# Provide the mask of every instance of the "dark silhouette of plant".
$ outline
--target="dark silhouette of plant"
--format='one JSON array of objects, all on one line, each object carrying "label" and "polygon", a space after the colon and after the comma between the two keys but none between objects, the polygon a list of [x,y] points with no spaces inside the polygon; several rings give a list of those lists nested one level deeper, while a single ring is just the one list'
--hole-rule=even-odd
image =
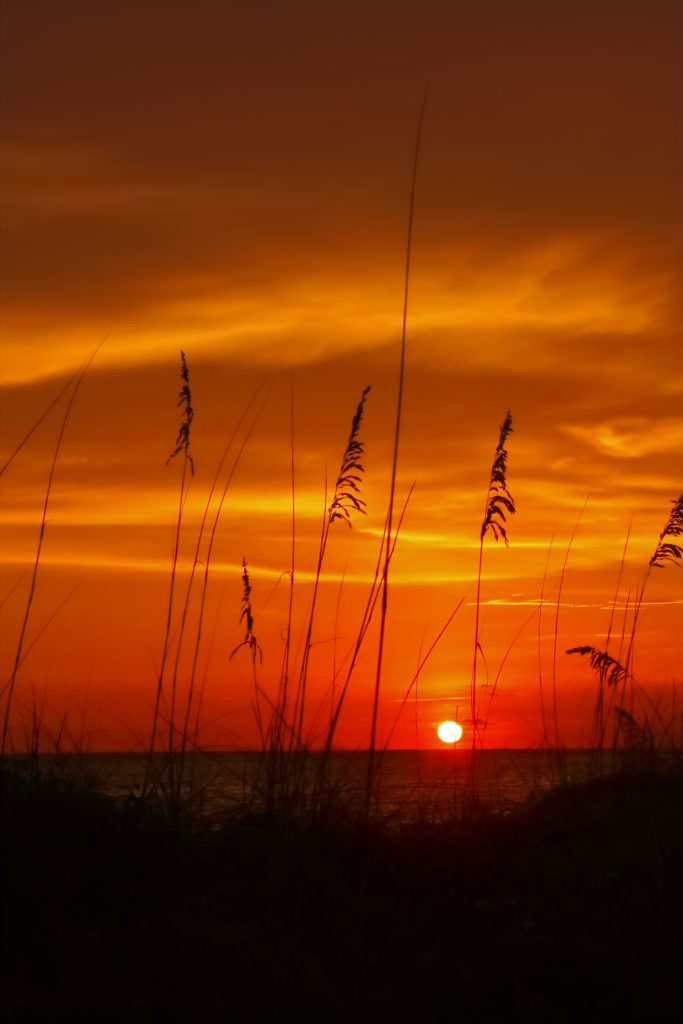
[{"label": "dark silhouette of plant", "polygon": [[364,468],[360,460],[363,454],[363,442],[358,439],[358,435],[363,416],[365,401],[372,386],[368,385],[364,389],[352,421],[352,426],[335,487],[334,496],[329,508],[329,524],[340,518],[351,527],[351,512],[355,511],[366,515],[365,502],[360,496],[360,481]]},{"label": "dark silhouette of plant", "polygon": [[591,666],[598,675],[602,686],[614,687],[625,680],[627,676],[627,668],[616,659],[609,655],[607,651],[602,651],[589,645],[575,647],[567,650],[566,654],[576,654],[589,657]]},{"label": "dark silhouette of plant", "polygon": [[234,648],[229,657],[230,661],[241,648],[247,647],[251,656],[254,693],[254,711],[261,742],[261,751],[265,745],[265,736],[261,711],[261,696],[271,705],[258,683],[256,665],[258,659],[261,663],[263,659],[262,650],[254,634],[254,619],[251,601],[252,585],[247,565],[246,556],[242,558],[242,581],[243,587],[242,602],[242,609],[239,621],[245,623],[246,630],[244,639]]},{"label": "dark silhouette of plant", "polygon": [[479,724],[477,702],[477,670],[478,654],[482,653],[479,636],[481,585],[484,543],[487,533],[491,532],[497,542],[501,537],[507,547],[508,543],[506,528],[507,516],[516,513],[515,504],[507,486],[507,451],[505,446],[512,429],[512,417],[509,409],[500,428],[498,443],[495,450],[480,533],[480,539],[475,610],[474,648],[471,688],[472,750],[477,748],[477,732]]},{"label": "dark silhouette of plant", "polygon": [[380,617],[378,647],[368,754],[366,789],[364,807],[365,815],[369,814],[374,789],[376,740],[386,628],[388,613],[389,575],[394,540],[393,527],[399,446],[401,432],[407,340],[408,305],[411,275],[412,247],[417,176],[424,120],[429,89],[427,84],[423,97],[418,120],[413,161],[409,201],[404,280],[400,357],[389,501],[387,511]]},{"label": "dark silhouette of plant", "polygon": [[259,409],[249,425],[229,468],[225,482],[213,514],[213,522],[210,526],[207,550],[201,563],[199,556],[214,496],[217,491],[221,472],[241,428],[254,402],[266,383],[265,378],[257,387],[247,403],[225,447],[215,472],[214,478],[205,505],[197,536],[193,561],[188,582],[180,620],[173,677],[173,688],[175,692],[183,640],[195,575],[201,564],[203,571],[193,653],[186,696],[183,725],[180,735],[180,750],[176,786],[176,792],[180,793],[188,743],[195,742],[199,732],[201,697],[197,706],[194,737],[190,735],[190,719],[195,693],[196,676],[202,638],[210,567],[218,525],[227,494],[246,447],[268,399],[267,393]]},{"label": "dark silhouette of plant", "polygon": [[671,502],[673,506],[671,513],[659,537],[657,546],[649,562],[649,568],[665,568],[667,561],[679,567],[683,554],[683,546],[666,540],[667,537],[678,537],[683,535],[683,494],[676,500]]},{"label": "dark silhouette of plant", "polygon": [[[153,713],[149,749],[150,756],[143,791],[147,791],[151,770],[151,758],[154,753],[160,713],[166,665],[169,653],[175,589],[184,504],[186,493],[187,469],[194,475],[194,463],[189,451],[190,439],[190,429],[194,416],[188,369],[185,353],[181,349],[181,388],[177,405],[181,410],[181,421],[175,447],[167,459],[167,466],[179,453],[183,454],[183,463],[172,560],[167,617]],[[175,684],[169,716],[169,738],[168,749],[172,756],[173,750]]]},{"label": "dark silhouette of plant", "polygon": [[239,621],[246,624],[245,638],[234,648],[230,655],[230,660],[244,646],[248,647],[254,660],[258,656],[262,663],[263,657],[261,648],[257,641],[253,631],[254,623],[253,611],[251,603],[251,594],[252,588],[246,558],[242,559],[242,580],[243,584],[242,607]]},{"label": "dark silhouette of plant", "polygon": [[194,475],[194,464],[193,459],[189,452],[190,436],[190,430],[194,415],[187,363],[185,353],[181,349],[181,376],[182,384],[177,405],[181,410],[181,422],[176,442],[176,446],[167,459],[167,466],[179,453],[183,452],[185,458],[189,464],[192,475]]},{"label": "dark silhouette of plant", "polygon": [[350,434],[344,451],[332,501],[323,520],[310,613],[308,621],[306,638],[295,699],[290,737],[292,745],[303,747],[303,730],[308,670],[317,597],[324,559],[331,525],[337,519],[345,521],[351,527],[351,513],[355,511],[365,514],[365,503],[360,497],[361,475],[364,471],[361,461],[365,445],[358,437],[367,397],[370,390],[369,384],[364,389],[353,417]]},{"label": "dark silhouette of plant", "polygon": [[[631,679],[631,710],[629,711],[622,706],[613,708],[617,714],[617,728],[614,739],[614,747],[618,742],[620,729],[632,729],[634,721],[633,716],[633,669],[635,637],[641,609],[648,581],[654,568],[664,569],[668,563],[679,566],[683,557],[683,546],[669,539],[683,536],[683,493],[677,499],[672,501],[672,510],[658,538],[654,552],[648,562],[644,578],[636,597],[634,605],[632,627],[624,664],[613,658],[605,651],[600,651],[588,645],[576,647],[566,651],[570,654],[589,655],[592,668],[599,674],[600,684],[599,711],[602,712],[602,691],[605,685],[616,688],[618,684],[621,688],[621,704],[625,704],[627,680]],[[602,735],[600,731],[600,745],[602,745]],[[625,735],[625,739],[630,742],[629,735]]]},{"label": "dark silhouette of plant", "polygon": [[[0,758],[5,755],[9,732],[10,720],[17,674],[26,654],[24,647],[36,589],[43,545],[48,521],[47,517],[55,474],[62,444],[73,405],[85,377],[103,342],[102,340],[97,346],[80,370],[70,380],[54,401],[47,411],[55,404],[66,390],[73,385],[60,426],[51,463],[45,495],[39,532],[38,541],[26,606],[19,634],[13,668],[7,683],[2,691],[2,695],[7,694],[6,699],[0,743]],[[29,433],[3,467],[3,473],[9,465],[47,413],[46,412]]]},{"label": "dark silhouette of plant", "polygon": [[481,529],[481,541],[488,531],[492,532],[496,541],[501,537],[507,546],[508,542],[506,530],[506,511],[508,515],[515,514],[514,500],[507,487],[506,477],[507,463],[507,452],[505,445],[508,437],[512,431],[512,412],[508,411],[501,427],[492,467],[485,513]]},{"label": "dark silhouette of plant", "polygon": [[[679,566],[683,553],[683,547],[667,538],[683,536],[683,494],[677,499],[672,501],[672,510],[659,536],[658,541],[652,556],[649,561],[646,573],[642,585],[635,601],[632,630],[626,658],[626,663],[633,677],[633,661],[636,630],[647,584],[653,568],[664,569],[668,563]],[[631,704],[633,704],[633,693],[631,693]],[[622,702],[626,697],[623,693]]]}]

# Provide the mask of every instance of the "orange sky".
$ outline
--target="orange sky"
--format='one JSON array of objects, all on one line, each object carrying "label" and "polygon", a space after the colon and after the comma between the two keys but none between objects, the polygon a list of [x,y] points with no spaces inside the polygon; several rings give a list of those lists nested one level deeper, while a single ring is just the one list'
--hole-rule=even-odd
[{"label": "orange sky", "polygon": [[[297,529],[294,642],[301,644],[327,476],[335,478],[361,389],[372,383],[363,426],[366,516],[332,529],[314,638],[309,733],[314,740],[326,720],[331,679],[355,635],[386,512],[396,396],[408,190],[416,121],[425,81],[430,82],[417,196],[398,501],[416,483],[393,565],[381,718],[385,737],[421,655],[462,597],[464,605],[422,674],[392,741],[396,746],[435,745],[434,725],[458,712],[467,727],[479,524],[499,423],[512,410],[508,484],[518,504],[508,548],[486,542],[481,641],[492,682],[508,650],[491,710],[487,743],[522,747],[540,742],[537,603],[552,538],[540,643],[543,680],[551,685],[557,587],[567,544],[580,514],[560,609],[556,680],[562,738],[571,744],[587,739],[596,684],[588,666],[562,652],[577,643],[604,647],[626,531],[633,520],[619,603],[638,585],[671,505],[682,491],[683,360],[679,334],[681,281],[680,4],[654,1],[305,3],[132,0],[8,0],[3,4],[2,297],[3,319],[2,462],[101,338],[107,336],[74,406],[58,464],[27,643],[39,636],[17,677],[14,741],[20,745],[34,693],[51,731],[66,711],[70,727],[92,750],[144,743],[161,652],[180,464],[165,465],[178,428],[179,349],[187,352],[195,411],[191,444],[197,468],[186,510],[185,562],[220,453],[254,389],[265,379],[268,397],[229,491],[213,562],[202,672],[206,664],[205,744],[248,747],[256,741],[248,656],[228,657],[240,639],[240,565],[245,554],[252,574],[255,632],[264,652],[260,684],[271,694],[277,686],[288,597],[291,386],[294,392]],[[12,670],[60,411],[54,410],[1,480],[2,686]],[[636,678],[660,708],[680,674],[681,575],[672,565],[651,579],[638,629]],[[377,634],[373,632],[351,686],[338,740],[347,747],[366,745]]]}]

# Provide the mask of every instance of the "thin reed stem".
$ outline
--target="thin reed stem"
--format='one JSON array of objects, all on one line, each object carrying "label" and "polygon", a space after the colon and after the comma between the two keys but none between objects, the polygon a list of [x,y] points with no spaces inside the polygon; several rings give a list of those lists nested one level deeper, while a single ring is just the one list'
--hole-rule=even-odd
[{"label": "thin reed stem", "polygon": [[107,339],[108,335],[105,335],[85,364],[80,368],[70,377],[34,423],[15,448],[0,469],[0,477],[2,477],[19,453],[52,410],[59,402],[62,397],[90,364],[99,350]]},{"label": "thin reed stem", "polygon": [[488,695],[488,708],[482,724],[482,730],[481,745],[483,749],[494,698],[495,698],[499,682],[504,668],[519,638],[527,627],[533,620],[537,613],[538,609],[534,609],[520,627],[508,645],[499,665]]},{"label": "thin reed stem", "polygon": [[[211,505],[223,467],[240,429],[252,406],[266,382],[265,377],[252,394],[236,424],[219,460],[205,505],[197,536],[193,560],[182,609],[177,641],[172,680],[172,693],[176,693],[180,661],[185,631],[190,605],[192,591],[198,565],[202,542]],[[187,694],[183,726],[181,733],[181,748],[176,786],[178,793],[181,785],[185,751],[185,738],[187,734],[193,693],[191,688]],[[171,771],[173,773],[173,744],[169,743],[169,752]]]},{"label": "thin reed stem", "polygon": [[227,494],[246,447],[260,418],[270,396],[270,389],[265,396],[245,435],[233,461],[221,494],[213,519],[205,561],[195,639],[195,644],[188,686],[188,690],[181,741],[179,769],[182,774],[186,749],[185,738],[188,734],[191,711],[194,695],[195,682],[203,632],[203,627],[210,570],[213,551],[218,525]]},{"label": "thin reed stem", "polygon": [[[633,671],[634,649],[637,626],[646,589],[653,569],[664,569],[668,563],[679,566],[683,560],[683,546],[668,539],[673,537],[678,538],[683,536],[683,493],[678,499],[671,501],[672,509],[662,530],[659,535],[655,549],[649,561],[643,581],[635,601],[631,634],[625,662],[627,669],[632,677]],[[633,712],[633,694],[631,694],[631,715]]]},{"label": "thin reed stem", "polygon": [[290,579],[286,632],[283,656],[277,717],[273,724],[273,746],[276,751],[281,751],[282,735],[282,723],[286,721],[287,713],[291,647],[291,639],[293,618],[296,550],[296,489],[294,395],[293,371],[290,375],[290,459],[291,511],[290,528],[291,546],[289,575]]},{"label": "thin reed stem", "polygon": [[0,757],[5,755],[17,673],[21,664],[25,640],[35,594],[43,544],[47,523],[47,516],[56,468],[64,436],[74,402],[85,377],[103,342],[100,342],[78,374],[61,423],[52,459],[43,506],[36,554],[33,566],[27,602],[19,634],[13,667],[7,686],[7,693],[0,746]]},{"label": "thin reed stem", "polygon": [[[582,518],[588,503],[589,497],[587,497],[572,531],[565,554],[559,580],[558,591],[555,614],[553,647],[552,680],[553,720],[555,750],[560,750],[559,719],[557,692],[557,657],[559,630],[559,622],[562,594],[569,556],[572,549],[575,537]],[[560,773],[564,780],[564,766],[560,764]]]},{"label": "thin reed stem", "polygon": [[506,547],[508,543],[506,525],[508,515],[513,515],[516,511],[514,501],[507,487],[507,440],[512,430],[512,417],[509,409],[499,429],[499,437],[494,456],[485,503],[480,535],[475,606],[475,619],[473,661],[470,698],[472,725],[470,776],[470,794],[473,804],[477,793],[477,765],[476,752],[478,744],[480,723],[478,704],[477,677],[478,658],[480,654],[485,662],[480,640],[480,621],[481,589],[484,543],[487,533],[492,533],[496,542],[502,537]]},{"label": "thin reed stem", "polygon": [[418,120],[410,188],[404,281],[399,374],[390,489],[387,518],[385,557],[382,584],[382,595],[377,659],[368,754],[367,776],[364,808],[366,816],[369,812],[374,790],[376,737],[388,606],[390,556],[392,548],[392,533],[404,388],[408,308],[411,268],[416,185],[424,119],[429,89],[428,85],[424,92]]},{"label": "thin reed stem", "polygon": [[542,742],[544,749],[548,749],[548,739],[547,716],[546,712],[543,685],[542,642],[542,611],[545,599],[545,587],[554,541],[554,533],[551,538],[545,562],[540,594],[538,614],[537,653],[538,676],[540,708],[542,724]]},{"label": "thin reed stem", "polygon": [[262,717],[260,696],[262,692],[258,682],[256,667],[257,657],[261,662],[263,658],[263,653],[254,633],[254,619],[251,598],[252,586],[246,558],[242,559],[242,581],[243,585],[242,610],[239,621],[245,623],[245,637],[233,650],[230,655],[230,661],[242,647],[247,647],[251,656],[254,693],[254,710],[261,742],[261,751],[265,747],[265,736]]},{"label": "thin reed stem", "polygon": [[420,675],[436,647],[447,631],[464,602],[464,598],[461,598],[433,640],[425,654],[421,655],[415,672],[406,690],[393,724],[389,731],[384,744],[384,750],[387,750],[406,704],[414,687],[416,688]]},{"label": "thin reed stem", "polygon": [[[610,699],[607,709],[607,715],[605,711],[605,697],[603,681],[600,677],[598,697],[596,704],[594,729],[596,733],[592,744],[598,749],[598,771],[602,773],[604,765],[604,742],[608,716],[613,704],[613,698],[616,691],[616,686],[609,692]],[[617,605],[633,521],[632,515],[628,527],[622,552],[605,642],[605,652],[608,652],[612,636]]]},{"label": "thin reed stem", "polygon": [[[336,730],[348,690],[362,646],[372,621],[382,587],[383,577],[381,570],[384,548],[387,542],[387,524],[386,521],[372,581],[352,652],[344,683],[339,694],[335,709],[329,724],[328,733],[324,749],[328,755],[332,748]],[[415,480],[411,485],[400,515],[394,535],[391,557],[395,549],[405,516],[415,485]]]},{"label": "thin reed stem", "polygon": [[351,513],[365,514],[365,503],[360,496],[360,485],[364,468],[360,460],[363,455],[363,444],[358,437],[370,386],[365,386],[352,420],[350,433],[343,455],[331,502],[327,507],[327,481],[325,481],[325,510],[322,518],[321,531],[311,604],[294,707],[292,726],[292,736],[296,741],[298,751],[305,746],[303,736],[307,682],[315,614],[321,576],[331,525],[337,520],[345,522],[351,527]]},{"label": "thin reed stem", "polygon": [[[181,421],[175,447],[167,459],[167,466],[177,455],[182,453],[182,471],[175,528],[165,630],[154,704],[149,749],[149,757],[143,785],[143,795],[146,795],[151,774],[153,757],[155,750],[167,659],[169,654],[177,571],[188,468],[194,475],[194,463],[189,452],[190,430],[194,416],[189,381],[189,374],[185,354],[181,349],[181,387],[177,404],[181,411]],[[169,729],[169,752],[173,750],[174,697],[173,693],[170,713],[168,717]]]}]

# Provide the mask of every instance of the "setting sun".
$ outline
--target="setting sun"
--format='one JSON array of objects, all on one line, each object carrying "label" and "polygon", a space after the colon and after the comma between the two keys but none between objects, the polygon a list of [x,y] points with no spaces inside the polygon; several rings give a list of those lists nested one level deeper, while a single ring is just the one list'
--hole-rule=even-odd
[{"label": "setting sun", "polygon": [[458,742],[461,738],[463,734],[463,730],[461,725],[454,721],[450,720],[442,722],[438,727],[437,732],[438,736],[441,741],[446,744],[453,744]]}]

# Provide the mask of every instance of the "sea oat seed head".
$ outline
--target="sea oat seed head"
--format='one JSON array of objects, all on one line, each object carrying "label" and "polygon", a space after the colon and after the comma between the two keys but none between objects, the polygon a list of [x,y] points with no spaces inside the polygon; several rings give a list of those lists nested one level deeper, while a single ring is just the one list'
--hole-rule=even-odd
[{"label": "sea oat seed head", "polygon": [[507,546],[508,542],[505,524],[507,520],[506,513],[510,515],[514,514],[516,510],[514,500],[507,487],[506,477],[507,463],[507,452],[505,445],[508,437],[512,431],[512,417],[509,409],[500,428],[499,439],[493,461],[489,486],[486,511],[482,524],[480,536],[482,541],[489,530],[493,533],[496,542],[501,536]]},{"label": "sea oat seed head", "polygon": [[335,486],[334,496],[328,511],[328,520],[330,524],[336,519],[342,519],[351,527],[351,511],[354,510],[366,515],[365,503],[360,496],[361,475],[365,470],[360,460],[363,454],[364,447],[363,442],[357,439],[363,415],[365,402],[371,388],[369,384],[364,390],[352,420],[351,430]]},{"label": "sea oat seed head", "polygon": [[676,543],[665,541],[665,537],[677,537],[683,535],[683,493],[678,499],[671,502],[673,507],[669,517],[660,535],[656,549],[649,563],[649,568],[665,568],[667,561],[679,567],[683,554],[683,547]]},{"label": "sea oat seed head", "polygon": [[190,434],[190,428],[194,415],[187,363],[185,353],[181,349],[181,378],[182,384],[177,405],[181,410],[181,420],[175,448],[167,460],[167,466],[172,459],[182,451],[193,475],[195,470],[193,459],[189,452]]}]

